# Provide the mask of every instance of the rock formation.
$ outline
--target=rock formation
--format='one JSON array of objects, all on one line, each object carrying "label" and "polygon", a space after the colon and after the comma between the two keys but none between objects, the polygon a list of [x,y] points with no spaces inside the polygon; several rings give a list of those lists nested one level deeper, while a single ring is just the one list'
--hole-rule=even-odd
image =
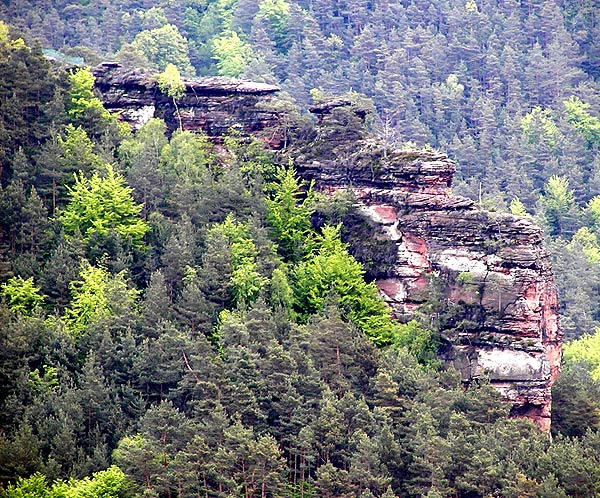
[{"label": "rock formation", "polygon": [[[338,136],[336,121],[320,108],[312,109],[320,114],[317,138],[295,159],[299,174],[321,190],[331,194],[338,190],[351,190],[364,219],[369,225],[370,239],[377,241],[374,250],[365,252],[364,232],[356,240],[357,257],[369,264],[370,274],[398,318],[405,321],[422,305],[430,315],[432,326],[440,331],[444,345],[442,357],[456,367],[466,385],[478,379],[487,379],[513,406],[513,414],[534,419],[545,431],[550,428],[551,386],[559,374],[562,335],[558,324],[557,297],[548,255],[542,244],[542,231],[528,218],[484,211],[469,199],[453,196],[450,191],[455,165],[445,154],[424,150],[396,151],[373,139],[331,140],[332,136]],[[337,122],[347,120],[350,113],[346,110],[344,118]]]},{"label": "rock formation", "polygon": [[[530,417],[548,431],[550,423],[551,386],[559,374],[561,338],[557,312],[557,298],[548,256],[542,244],[542,232],[529,218],[482,211],[470,200],[452,195],[450,191],[455,165],[442,153],[423,150],[398,151],[360,133],[366,110],[349,106],[349,101],[338,99],[311,109],[318,117],[314,137],[302,147],[298,143],[294,153],[298,173],[307,180],[314,180],[317,189],[331,193],[341,190],[351,190],[370,236],[354,246],[358,258],[369,264],[369,274],[399,319],[406,320],[420,308],[429,310],[432,326],[440,331],[444,345],[442,357],[459,370],[465,385],[483,378],[487,379],[512,403],[514,415]],[[278,114],[264,105],[278,89],[274,86],[244,82],[223,78],[209,78],[185,82],[187,91],[179,103],[184,129],[201,130],[217,140],[231,127],[238,127],[242,133],[262,132],[274,147],[279,147],[277,128]],[[119,112],[136,129],[152,116],[163,117],[172,131],[178,126],[171,100],[160,92],[152,76],[136,70],[127,71],[117,64],[109,63],[95,68],[96,84],[108,109]]]},{"label": "rock formation", "polygon": [[[237,80],[223,77],[211,77],[183,81],[185,85],[185,95],[177,101],[183,130],[202,131],[214,138],[222,137],[233,128],[244,134],[256,133],[268,128],[272,128],[277,122],[277,112],[269,108],[270,97],[280,89],[276,86]],[[106,62],[93,69],[96,88],[101,94],[104,105],[109,111],[116,113],[134,129],[138,129],[153,117],[163,118],[170,130],[178,129],[179,123],[172,99],[159,90],[155,74],[141,69],[126,69],[119,63]],[[278,147],[278,137],[269,137],[271,146]]]}]

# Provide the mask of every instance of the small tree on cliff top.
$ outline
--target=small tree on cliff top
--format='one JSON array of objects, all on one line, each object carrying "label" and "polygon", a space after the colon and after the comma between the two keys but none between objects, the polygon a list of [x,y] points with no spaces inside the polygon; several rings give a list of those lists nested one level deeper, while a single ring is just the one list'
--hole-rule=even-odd
[{"label": "small tree on cliff top", "polygon": [[182,130],[182,123],[179,109],[177,104],[177,100],[182,98],[185,94],[185,85],[182,80],[179,71],[176,66],[172,64],[168,64],[163,72],[157,76],[157,83],[162,93],[172,98],[179,123],[180,130]]}]

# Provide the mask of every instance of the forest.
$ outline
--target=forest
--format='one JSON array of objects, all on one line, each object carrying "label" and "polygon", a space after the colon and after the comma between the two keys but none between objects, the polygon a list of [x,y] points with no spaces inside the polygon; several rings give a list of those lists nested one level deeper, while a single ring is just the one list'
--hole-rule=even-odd
[{"label": "forest", "polygon": [[[594,0],[399,0],[98,0],[7,0],[0,4],[0,232],[0,498],[225,497],[592,497],[600,495],[600,314],[600,34]],[[396,323],[345,241],[343,221],[354,209],[350,199],[324,197],[298,177],[288,156],[231,132],[217,148],[205,135],[181,131],[168,134],[164,121],[153,119],[135,133],[108,112],[95,93],[89,67],[105,60],[187,76],[223,75],[280,85],[280,103],[305,127],[313,127],[306,108],[323,96],[352,95],[376,110],[363,130],[395,147],[442,149],[458,164],[453,191],[476,200],[485,209],[532,217],[544,230],[558,285],[565,339],[562,375],[553,388],[552,437],[527,420],[509,417],[510,408],[483,379],[464,391],[458,372],[442,367],[436,356],[439,338],[424,310],[408,323]]]}]

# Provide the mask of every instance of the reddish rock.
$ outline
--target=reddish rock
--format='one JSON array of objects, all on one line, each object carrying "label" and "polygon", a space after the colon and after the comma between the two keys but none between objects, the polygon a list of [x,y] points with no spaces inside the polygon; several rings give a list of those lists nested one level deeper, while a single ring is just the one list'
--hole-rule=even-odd
[{"label": "reddish rock", "polygon": [[[455,165],[444,153],[421,150],[395,150],[365,135],[359,128],[366,112],[344,110],[349,102],[338,100],[314,107],[318,120],[316,138],[308,144],[295,146],[297,172],[327,194],[348,188],[354,193],[359,210],[373,228],[375,239],[393,244],[392,263],[373,270],[376,284],[398,318],[404,321],[426,302],[435,311],[431,318],[446,344],[444,359],[461,373],[465,385],[480,377],[487,378],[513,407],[513,415],[531,418],[546,431],[550,426],[551,386],[559,375],[562,333],[558,323],[557,297],[548,255],[542,244],[542,232],[530,219],[482,211],[471,200],[453,196],[450,191]],[[186,94],[178,103],[184,129],[204,131],[217,142],[232,126],[242,133],[261,136],[275,148],[281,146],[282,135],[277,132],[279,115],[268,108],[269,99],[277,90],[275,86],[218,78],[186,80]],[[163,117],[171,131],[179,127],[172,101],[158,90],[154,75],[137,70],[126,70],[118,64],[107,63],[95,68],[96,85],[108,110],[117,112],[136,129],[152,117]]]},{"label": "reddish rock", "polygon": [[390,224],[396,221],[397,217],[397,211],[396,207],[383,205],[374,206],[374,212],[380,221],[384,224]]},{"label": "reddish rock", "polygon": [[[544,234],[530,219],[480,210],[471,200],[453,196],[450,191],[455,164],[442,153],[422,150],[402,151],[391,150],[372,139],[333,142],[325,155],[322,144],[308,144],[295,160],[298,173],[326,193],[349,188],[354,194],[359,210],[372,226],[376,240],[386,239],[395,246],[395,262],[380,275],[374,274],[378,288],[399,319],[405,320],[435,294],[438,303],[427,303],[438,310],[432,318],[447,345],[444,359],[460,371],[465,385],[480,377],[487,378],[512,405],[514,415],[530,418],[546,431],[550,427],[551,387],[559,374],[562,335],[558,322],[556,291],[548,255],[542,244]],[[336,106],[319,108],[319,120],[326,125],[328,116],[341,104],[336,101]]]}]

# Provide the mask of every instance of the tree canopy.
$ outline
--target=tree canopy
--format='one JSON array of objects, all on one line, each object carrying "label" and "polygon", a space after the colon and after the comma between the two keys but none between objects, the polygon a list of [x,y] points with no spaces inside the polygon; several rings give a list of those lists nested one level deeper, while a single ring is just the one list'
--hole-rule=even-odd
[{"label": "tree canopy", "polygon": [[150,227],[139,216],[143,205],[136,204],[133,198],[132,190],[126,183],[125,178],[110,165],[106,165],[102,174],[94,172],[89,180],[81,172],[75,175],[75,183],[73,187],[69,187],[69,202],[60,214],[59,219],[66,232],[70,234],[80,233],[84,241],[88,241],[94,236],[106,237],[113,231],[136,246],[142,246],[144,237]]},{"label": "tree canopy", "polygon": [[[600,270],[599,33],[593,1],[495,2],[484,0],[329,1],[323,0],[147,0],[38,2],[14,0],[0,4],[0,15],[24,33],[0,21],[0,437],[0,497],[137,497],[260,496],[392,498],[396,496],[527,497],[597,496],[600,485],[597,329],[600,324]],[[439,368],[437,354],[446,344],[431,327],[430,308],[406,323],[394,322],[373,284],[366,281],[371,269],[388,255],[382,241],[357,246],[347,221],[361,219],[351,198],[321,198],[298,179],[286,155],[297,142],[313,145],[298,152],[318,161],[335,139],[373,138],[384,141],[383,164],[393,149],[425,146],[446,151],[457,163],[454,191],[491,208],[529,217],[544,227],[559,289],[562,324],[572,342],[565,347],[563,374],[554,387],[552,440],[527,420],[510,417],[510,409],[481,376],[466,389],[459,372]],[[165,122],[155,117],[134,134],[123,133],[93,91],[93,77],[88,69],[65,69],[60,62],[81,59],[88,65],[112,58],[158,71],[157,89],[180,105],[182,75],[234,76],[280,85],[282,98],[263,108],[265,113],[284,110],[282,149],[275,152],[233,130],[215,146],[206,137],[179,130],[167,135]],[[365,123],[353,111],[337,113],[343,124],[316,128],[306,113],[314,98],[347,94],[368,104],[372,118]]]}]

